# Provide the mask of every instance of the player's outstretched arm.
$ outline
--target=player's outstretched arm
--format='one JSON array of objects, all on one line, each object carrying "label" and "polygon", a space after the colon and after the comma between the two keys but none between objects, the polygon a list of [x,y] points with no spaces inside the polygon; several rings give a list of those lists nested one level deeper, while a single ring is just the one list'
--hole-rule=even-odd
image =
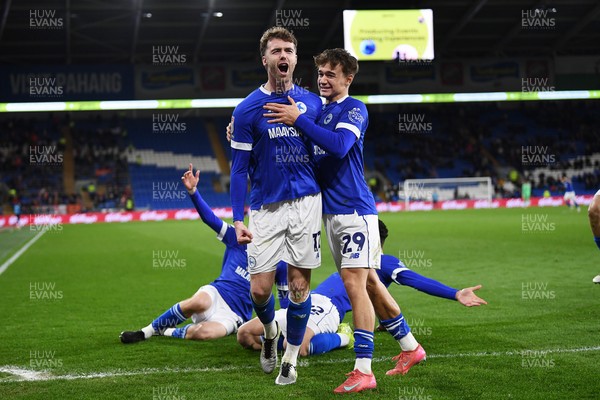
[{"label": "player's outstretched arm", "polygon": [[476,295],[474,291],[478,290],[483,286],[479,285],[474,287],[470,287],[458,290],[433,279],[423,276],[405,267],[401,264],[403,268],[397,269],[395,275],[394,281],[398,284],[412,287],[418,290],[433,296],[440,297],[452,300],[456,300],[467,307],[478,306],[488,303]]},{"label": "player's outstretched arm", "polygon": [[182,177],[182,182],[186,188],[195,207],[203,222],[216,232],[219,234],[223,226],[224,222],[215,215],[209,206],[200,195],[197,189],[197,183],[198,185],[200,171],[198,169],[194,175],[193,170],[193,166],[190,162],[188,171],[185,171]]},{"label": "player's outstretched arm", "polygon": [[288,95],[291,105],[287,105],[278,103],[268,103],[263,107],[271,112],[262,115],[269,118],[268,123],[284,123],[290,126],[296,126],[308,137],[315,143],[335,157],[340,158],[344,157],[357,140],[357,136],[349,130],[344,128],[339,128],[333,131],[322,128],[317,125],[306,116],[301,114],[294,100]]},{"label": "player's outstretched arm", "polygon": [[460,291],[435,280],[419,274],[405,267],[398,269],[395,275],[394,282],[401,285],[408,286],[433,296],[440,297],[452,300],[456,300],[456,293]]},{"label": "player's outstretched arm", "polygon": [[462,304],[467,307],[471,307],[476,306],[485,305],[489,304],[485,300],[479,297],[475,293],[475,291],[481,289],[483,285],[477,285],[477,286],[465,288],[461,290],[456,293],[456,300]]}]

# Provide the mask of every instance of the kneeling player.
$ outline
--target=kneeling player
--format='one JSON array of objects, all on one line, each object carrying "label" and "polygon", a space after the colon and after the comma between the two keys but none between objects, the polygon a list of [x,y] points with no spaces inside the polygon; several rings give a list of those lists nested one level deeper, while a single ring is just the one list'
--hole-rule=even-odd
[{"label": "kneeling player", "polygon": [[[226,245],[220,276],[210,284],[202,286],[192,297],[177,303],[167,310],[150,324],[138,331],[126,331],[121,333],[120,338],[123,343],[133,343],[148,339],[154,335],[161,335],[194,340],[205,340],[219,338],[236,332],[239,326],[251,318],[252,308],[249,294],[250,286],[247,265],[246,245],[238,245],[234,228],[218,218],[199,194],[196,188],[199,178],[199,170],[194,176],[192,163],[182,177],[182,181],[189,193],[193,203],[203,222],[217,233],[217,238]],[[279,275],[282,270],[286,273],[287,266],[284,262],[279,264],[277,270]],[[176,326],[191,317],[193,323],[177,328]],[[283,276],[284,282],[287,282],[287,276]],[[275,278],[279,283],[279,277]]]}]

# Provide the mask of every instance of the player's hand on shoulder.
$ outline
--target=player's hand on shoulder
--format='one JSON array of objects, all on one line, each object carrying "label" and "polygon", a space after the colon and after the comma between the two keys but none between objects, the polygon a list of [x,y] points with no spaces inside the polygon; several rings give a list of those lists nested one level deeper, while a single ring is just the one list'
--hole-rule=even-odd
[{"label": "player's hand on shoulder", "polygon": [[483,285],[477,285],[477,286],[465,288],[461,290],[456,293],[456,299],[462,304],[468,307],[478,306],[483,305],[489,304],[483,299],[479,297],[475,294],[475,291],[480,289]]},{"label": "player's hand on shoulder", "polygon": [[242,245],[250,243],[252,240],[253,236],[252,234],[244,224],[242,221],[235,221],[234,223],[238,244]]}]

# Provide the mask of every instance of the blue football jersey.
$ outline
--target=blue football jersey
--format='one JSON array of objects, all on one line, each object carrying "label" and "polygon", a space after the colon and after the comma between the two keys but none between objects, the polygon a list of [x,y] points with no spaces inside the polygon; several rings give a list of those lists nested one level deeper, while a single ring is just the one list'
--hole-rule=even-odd
[{"label": "blue football jersey", "polygon": [[352,132],[357,139],[346,155],[341,159],[328,154],[318,146],[313,144],[313,150],[317,167],[317,178],[321,188],[323,203],[323,214],[352,214],[356,211],[360,215],[377,215],[374,198],[364,178],[364,163],[363,156],[364,136],[369,122],[367,109],[361,101],[348,96],[337,101],[325,105],[317,121],[318,126],[333,131],[340,129],[346,129]]},{"label": "blue football jersey", "polygon": [[568,181],[568,180],[564,182],[565,192],[570,192],[574,191],[571,181]]},{"label": "blue football jersey", "polygon": [[403,263],[402,261],[395,257],[384,253],[381,257],[380,269],[376,271],[382,283],[387,287],[394,283],[401,285],[400,276],[401,272],[409,270]]},{"label": "blue football jersey", "polygon": [[331,275],[324,281],[317,286],[311,293],[322,295],[329,298],[336,307],[340,315],[340,322],[343,321],[345,314],[351,310],[351,304],[341,277],[337,272]]},{"label": "blue football jersey", "polygon": [[455,296],[458,289],[450,287],[430,278],[425,277],[411,270],[405,266],[401,260],[391,255],[383,254],[381,257],[380,269],[376,270],[379,278],[384,285],[388,288],[392,283],[412,287],[427,294],[452,300],[456,300]]},{"label": "blue football jersey", "polygon": [[[269,124],[263,114],[267,112],[263,107],[267,102],[288,103],[287,95],[290,95],[298,105],[300,110],[314,121],[321,109],[322,103],[318,96],[294,85],[290,91],[282,93],[270,93],[262,86],[246,97],[235,109],[233,113],[234,119],[231,144],[233,149],[251,152],[248,169],[251,182],[250,205],[253,210],[259,209],[263,205],[318,193],[320,189],[316,180],[313,157],[309,149],[309,143],[298,129],[281,123]],[[234,164],[236,156],[234,151],[232,155]]]},{"label": "blue football jersey", "polygon": [[221,242],[227,246],[223,258],[222,267],[220,276],[211,283],[219,292],[222,297],[232,310],[241,317],[244,321],[248,321],[252,315],[252,305],[250,295],[250,275],[247,269],[247,258],[246,245],[238,245],[234,227],[223,222],[223,226],[217,237]]}]

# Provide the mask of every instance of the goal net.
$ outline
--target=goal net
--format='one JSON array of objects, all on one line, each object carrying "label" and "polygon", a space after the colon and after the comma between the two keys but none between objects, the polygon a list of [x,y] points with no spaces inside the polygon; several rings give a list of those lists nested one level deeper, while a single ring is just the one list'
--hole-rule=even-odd
[{"label": "goal net", "polygon": [[450,178],[428,179],[411,179],[405,180],[400,186],[399,196],[401,201],[403,200],[408,208],[410,202],[421,201],[440,201],[470,199],[471,200],[486,200],[491,202],[493,197],[493,189],[492,182],[490,177],[470,177],[466,178]]}]

